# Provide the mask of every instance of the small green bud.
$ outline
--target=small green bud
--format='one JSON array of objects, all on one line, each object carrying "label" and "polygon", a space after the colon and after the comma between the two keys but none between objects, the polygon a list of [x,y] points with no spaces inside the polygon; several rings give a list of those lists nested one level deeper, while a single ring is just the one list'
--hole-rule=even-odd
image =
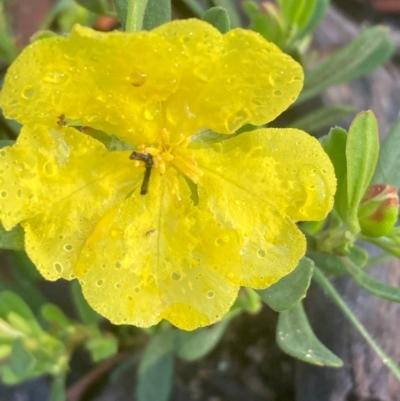
[{"label": "small green bud", "polygon": [[399,209],[399,201],[396,188],[385,184],[376,184],[369,187],[359,205],[358,216],[361,232],[366,235],[372,237],[380,237],[389,233],[397,222]]}]

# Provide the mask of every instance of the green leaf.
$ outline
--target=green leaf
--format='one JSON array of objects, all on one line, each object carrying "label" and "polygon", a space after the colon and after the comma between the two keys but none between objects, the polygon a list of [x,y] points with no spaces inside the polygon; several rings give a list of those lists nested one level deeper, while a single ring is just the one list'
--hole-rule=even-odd
[{"label": "green leaf", "polygon": [[321,143],[325,151],[328,155],[334,167],[337,180],[337,189],[335,195],[335,202],[334,206],[342,220],[346,222],[347,216],[347,170],[346,151],[347,133],[343,128],[336,127],[331,129],[328,136],[321,138]]},{"label": "green leaf", "polygon": [[307,132],[315,133],[323,128],[329,127],[333,125],[342,119],[348,116],[354,112],[354,108],[350,106],[323,106],[322,108],[316,109],[309,113],[290,123],[289,127],[301,129]]},{"label": "green leaf", "polygon": [[259,5],[252,1],[245,1],[242,5],[245,12],[251,20],[250,27],[253,31],[260,33],[264,38],[276,44],[279,48],[284,48],[286,39],[283,24],[279,12],[273,3],[267,3],[263,4],[263,9],[260,9]]},{"label": "green leaf", "polygon": [[339,367],[343,366],[343,362],[320,342],[315,335],[309,323],[302,304],[301,301],[292,308],[286,311],[280,313],[277,328],[277,344],[285,353],[303,361],[313,364],[321,366]]},{"label": "green leaf", "polygon": [[293,27],[296,33],[301,32],[309,23],[315,12],[317,5],[318,0],[278,0],[279,4],[286,22]]},{"label": "green leaf", "polygon": [[14,43],[13,39],[4,29],[0,28],[0,58],[5,62],[10,65],[16,57],[18,53]]},{"label": "green leaf", "polygon": [[[323,269],[325,273],[332,275],[344,274],[348,271],[344,265],[343,258],[341,257],[326,253],[320,252],[307,252],[307,256],[312,259],[315,263],[315,265]],[[368,255],[366,251],[359,247],[355,245],[353,245],[349,253],[346,257],[355,265],[359,268],[365,267],[368,261]]]},{"label": "green leaf", "polygon": [[212,2],[216,7],[220,7],[226,9],[229,15],[230,22],[230,26],[233,28],[240,27],[241,25],[241,19],[236,7],[235,2],[232,2],[232,0],[212,0]]},{"label": "green leaf", "polygon": [[349,259],[344,258],[343,263],[344,266],[348,272],[360,287],[367,291],[371,294],[383,299],[393,302],[400,302],[400,288],[393,287],[389,285],[376,280],[371,277],[358,267],[352,263]]},{"label": "green leaf", "polygon": [[107,15],[112,11],[110,6],[110,2],[107,0],[75,0],[77,3],[88,10],[97,14],[102,14]]},{"label": "green leaf", "polygon": [[199,18],[201,18],[206,11],[205,7],[196,0],[181,0],[181,2],[185,4],[192,12],[193,14]]},{"label": "green leaf", "polygon": [[64,374],[59,374],[55,376],[54,375],[50,390],[50,395],[48,401],[64,401],[67,399],[66,396],[66,375]]},{"label": "green leaf", "polygon": [[30,37],[30,43],[33,43],[37,41],[45,39],[52,38],[59,36],[58,34],[52,31],[48,30],[41,30],[36,32],[35,33],[35,34]]},{"label": "green leaf", "polygon": [[175,333],[172,329],[167,331],[162,331],[153,336],[145,350],[141,361],[139,367],[137,379],[137,397],[138,401],[168,401],[172,389],[174,365],[174,358],[173,354]]},{"label": "green leaf", "polygon": [[213,350],[224,334],[229,323],[229,319],[224,318],[223,320],[210,327],[200,328],[190,332],[177,330],[177,344],[176,351],[178,356],[182,359],[188,361],[194,361],[203,357]]},{"label": "green leaf", "polygon": [[6,147],[7,146],[11,146],[15,144],[15,141],[11,140],[9,140],[3,139],[5,140],[0,140],[0,148]]},{"label": "green leaf", "polygon": [[171,21],[171,0],[148,0],[143,21],[143,30],[150,30],[155,28],[167,22]]},{"label": "green leaf", "polygon": [[348,202],[347,221],[350,229],[353,233],[357,233],[360,229],[357,215],[359,204],[363,196],[371,181],[377,163],[379,152],[379,137],[377,121],[372,111],[368,111],[359,113],[352,122],[347,137],[346,149],[347,171],[347,198]]},{"label": "green leaf", "polygon": [[20,225],[16,226],[10,231],[6,231],[0,223],[0,249],[20,250],[24,250],[24,231]]},{"label": "green leaf", "polygon": [[8,366],[16,376],[22,378],[27,375],[27,374],[33,367],[35,363],[35,359],[31,353],[26,349],[21,339],[16,339],[13,344],[11,356],[9,361]]},{"label": "green leaf", "polygon": [[347,46],[339,50],[329,57],[314,69],[306,74],[304,88],[297,101],[298,104],[317,95],[332,86],[349,82],[369,73],[387,61],[391,56],[395,48],[393,41],[391,40],[387,29],[382,27],[375,27],[366,30],[362,33]]},{"label": "green leaf", "polygon": [[276,311],[283,311],[291,308],[305,296],[311,281],[314,266],[314,262],[306,257],[301,259],[296,269],[273,285],[266,289],[257,291],[267,305]]},{"label": "green leaf", "polygon": [[0,292],[0,318],[10,323],[11,326],[23,333],[37,336],[41,335],[43,331],[37,322],[37,320],[28,306],[19,296],[9,291]]},{"label": "green leaf", "polygon": [[328,11],[329,7],[329,0],[318,0],[314,8],[314,11],[306,26],[297,34],[297,39],[301,39],[307,35],[313,33],[319,24],[325,17]]},{"label": "green leaf", "polygon": [[394,186],[400,189],[400,116],[391,128],[389,132],[381,144],[377,166],[371,183],[382,183]]},{"label": "green leaf", "polygon": [[110,335],[106,336],[106,335],[89,338],[85,343],[85,348],[89,351],[94,362],[98,362],[109,358],[114,355],[118,352],[118,342],[116,338]]},{"label": "green leaf", "polygon": [[50,324],[60,326],[58,327],[63,328],[71,326],[71,322],[70,321],[59,307],[54,304],[46,303],[48,304],[43,305],[41,309],[41,314],[46,321]]},{"label": "green leaf", "polygon": [[126,25],[127,16],[128,10],[128,0],[113,0],[114,5],[117,13],[117,15],[122,27],[125,27]]},{"label": "green leaf", "polygon": [[102,317],[90,307],[83,295],[80,285],[78,281],[73,281],[71,285],[72,298],[77,311],[83,323],[84,323],[88,326],[97,326],[102,319]]},{"label": "green leaf", "polygon": [[216,28],[222,33],[227,33],[230,29],[230,20],[229,15],[226,9],[221,7],[212,7],[205,13],[202,19],[207,22],[214,26]]}]

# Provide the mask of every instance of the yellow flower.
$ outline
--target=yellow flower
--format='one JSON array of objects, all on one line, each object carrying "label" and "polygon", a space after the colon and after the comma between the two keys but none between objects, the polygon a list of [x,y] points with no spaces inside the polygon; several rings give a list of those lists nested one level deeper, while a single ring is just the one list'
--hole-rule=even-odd
[{"label": "yellow flower", "polygon": [[[223,36],[211,26],[196,19],[168,23],[150,32],[128,33],[115,32],[104,34],[77,25],[68,38],[60,37],[41,40],[30,45],[10,68],[0,99],[5,115],[24,124],[16,145],[0,150],[0,219],[7,230],[20,223],[25,231],[27,253],[46,279],[78,279],[91,306],[116,324],[124,323],[147,327],[165,318],[180,328],[189,330],[216,322],[229,310],[241,286],[265,288],[293,270],[305,251],[305,239],[296,226],[295,221],[323,219],[332,207],[335,179],[331,163],[316,140],[305,133],[294,129],[261,129],[235,136],[228,136],[218,142],[207,140],[207,135],[197,133],[204,128],[230,135],[246,123],[258,125],[271,121],[295,100],[302,86],[303,74],[300,66],[276,47],[253,32],[235,28]],[[90,127],[117,137],[122,145],[109,137],[110,147],[74,126]]]}]

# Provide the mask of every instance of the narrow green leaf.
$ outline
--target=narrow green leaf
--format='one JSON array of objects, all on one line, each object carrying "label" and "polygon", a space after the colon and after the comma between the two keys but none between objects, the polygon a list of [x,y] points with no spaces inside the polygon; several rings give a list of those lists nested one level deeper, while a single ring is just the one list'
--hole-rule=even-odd
[{"label": "narrow green leaf", "polygon": [[213,350],[224,334],[229,323],[228,319],[224,318],[222,321],[210,327],[198,329],[190,332],[177,330],[177,344],[176,351],[178,356],[182,359],[188,361],[194,361],[203,357]]},{"label": "narrow green leaf", "polygon": [[292,308],[286,311],[280,313],[278,321],[277,332],[277,343],[282,350],[289,355],[309,363],[321,366],[339,367],[343,366],[343,362],[320,342],[315,335],[309,323],[301,301]]},{"label": "narrow green leaf", "polygon": [[167,22],[171,21],[171,0],[148,0],[143,21],[143,30],[151,30]]},{"label": "narrow green leaf", "polygon": [[286,22],[293,26],[293,29],[299,33],[310,21],[315,11],[318,0],[280,0],[279,3],[281,7]]},{"label": "narrow green leaf", "polygon": [[20,225],[16,226],[10,231],[6,231],[0,223],[0,249],[20,250],[24,250],[24,231]]},{"label": "narrow green leaf", "polygon": [[113,1],[117,14],[118,17],[122,27],[125,27],[126,25],[127,16],[128,10],[128,0],[113,0]]},{"label": "narrow green leaf", "polygon": [[204,14],[206,12],[206,8],[196,0],[181,0],[181,2],[185,4],[192,12],[193,14],[199,18],[201,18]]},{"label": "narrow green leaf", "polygon": [[369,73],[387,61],[391,56],[395,48],[394,44],[390,37],[387,29],[382,27],[375,27],[366,30],[355,39],[347,46],[339,50],[329,57],[314,69],[306,74],[304,88],[297,101],[298,104],[322,92],[329,87],[351,81]]},{"label": "narrow green leaf", "polygon": [[393,287],[389,285],[376,280],[371,277],[358,267],[353,264],[348,258],[344,258],[343,263],[348,272],[360,287],[367,291],[373,295],[386,300],[394,302],[400,302],[400,288]]},{"label": "narrow green leaf", "polygon": [[[332,275],[344,274],[348,271],[344,265],[344,258],[330,254],[321,252],[307,252],[307,256],[315,262],[315,265],[323,269],[325,273]],[[362,268],[366,266],[368,259],[368,255],[366,251],[359,247],[354,244],[350,250],[350,253],[346,256],[353,264],[359,268]]]},{"label": "narrow green leaf", "polygon": [[227,33],[230,29],[230,20],[229,15],[226,9],[221,7],[212,7],[205,13],[202,19],[207,22],[214,26],[216,28],[222,33]]},{"label": "narrow green leaf", "polygon": [[62,374],[58,374],[57,376],[53,377],[53,379],[50,390],[50,395],[48,401],[64,401],[67,399],[66,396],[66,376],[63,372]]},{"label": "narrow green leaf", "polygon": [[109,14],[111,10],[110,3],[108,0],[75,0],[78,4],[90,11],[99,14]]},{"label": "narrow green leaf", "polygon": [[342,119],[347,117],[354,112],[354,108],[350,106],[324,106],[311,112],[290,123],[289,127],[301,129],[307,132],[315,133],[323,128],[329,127],[333,125]]},{"label": "narrow green leaf", "polygon": [[59,307],[54,304],[52,304],[48,303],[48,304],[43,305],[41,309],[41,314],[46,321],[51,324],[54,325],[65,328],[71,325],[71,323],[64,313]]},{"label": "narrow green leaf", "polygon": [[325,17],[328,11],[329,7],[329,0],[318,0],[314,8],[314,11],[306,26],[296,35],[297,39],[301,39],[307,35],[313,33],[319,24]]},{"label": "narrow green leaf", "polygon": [[166,401],[169,399],[172,387],[174,368],[174,359],[173,352],[174,348],[175,332],[171,330],[160,332],[153,336],[145,350],[140,364],[137,379],[137,386],[136,391],[138,401]]},{"label": "narrow green leaf", "polygon": [[326,274],[332,275],[345,274],[346,270],[341,261],[337,256],[331,254],[320,252],[307,252],[307,256],[314,261],[315,265],[323,269]]},{"label": "narrow green leaf", "polygon": [[377,163],[379,152],[379,137],[377,121],[372,111],[368,111],[359,113],[352,122],[348,133],[346,147],[347,173],[347,197],[348,201],[347,222],[352,232],[355,233],[360,230],[357,216],[359,204],[364,194],[370,183]]},{"label": "narrow green leaf", "polygon": [[337,189],[335,195],[335,202],[334,206],[342,220],[346,222],[347,216],[347,169],[346,152],[347,132],[343,129],[339,127],[332,128],[326,137],[321,138],[321,143],[325,151],[328,155],[334,167],[337,180]]},{"label": "narrow green leaf", "polygon": [[333,286],[320,270],[316,267],[314,271],[314,279],[331,298],[355,328],[362,336],[371,347],[375,351],[382,361],[395,376],[400,381],[400,368],[393,359],[391,359],[375,341],[365,328],[346,304],[343,299]]},{"label": "narrow green leaf", "polygon": [[0,28],[0,58],[5,62],[10,65],[16,57],[18,53],[16,48],[14,42],[13,38],[3,29]]},{"label": "narrow green leaf", "polygon": [[0,292],[0,318],[10,323],[10,325],[26,334],[38,336],[42,334],[43,330],[39,325],[34,315],[26,303],[17,295],[9,291]]},{"label": "narrow green leaf", "polygon": [[33,369],[35,363],[35,359],[31,353],[26,349],[21,339],[16,339],[13,344],[12,348],[12,352],[8,364],[8,366],[14,374],[18,377],[24,378],[28,373],[29,371]]},{"label": "narrow green leaf", "polygon": [[389,132],[381,144],[377,166],[371,183],[382,183],[394,186],[400,189],[400,116],[391,128]]},{"label": "narrow green leaf", "polygon": [[240,27],[241,25],[241,19],[236,7],[235,2],[232,2],[232,0],[212,0],[212,2],[215,6],[220,7],[226,9],[229,15],[230,22],[230,26],[233,28]]},{"label": "narrow green leaf", "polygon": [[265,9],[261,10],[258,4],[252,1],[247,1],[242,3],[242,7],[251,20],[250,27],[253,31],[260,33],[264,38],[274,43],[280,48],[284,47],[287,39],[285,35],[283,24],[279,11],[276,8],[272,3],[265,3]]},{"label": "narrow green leaf", "polygon": [[71,285],[72,298],[78,313],[83,322],[84,323],[89,326],[97,326],[102,319],[100,315],[92,309],[83,296],[82,291],[80,285],[78,281],[73,281]]},{"label": "narrow green leaf", "polygon": [[291,308],[303,298],[304,298],[309,287],[312,276],[314,266],[314,262],[310,259],[305,257],[300,260],[299,264],[293,272],[279,280],[279,281],[266,289],[257,291],[266,304],[276,311],[283,311]]},{"label": "narrow green leaf", "polygon": [[14,142],[16,141],[4,139],[2,140],[0,140],[0,148],[2,148],[7,146],[11,146],[16,143]]}]

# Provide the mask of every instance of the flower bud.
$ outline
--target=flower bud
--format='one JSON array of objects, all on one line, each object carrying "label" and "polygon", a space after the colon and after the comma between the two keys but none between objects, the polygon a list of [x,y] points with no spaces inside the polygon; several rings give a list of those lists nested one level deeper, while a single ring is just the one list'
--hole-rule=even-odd
[{"label": "flower bud", "polygon": [[366,235],[372,237],[378,237],[386,235],[391,231],[398,219],[399,201],[396,188],[385,184],[376,184],[369,187],[359,205],[358,216],[361,232]]}]

